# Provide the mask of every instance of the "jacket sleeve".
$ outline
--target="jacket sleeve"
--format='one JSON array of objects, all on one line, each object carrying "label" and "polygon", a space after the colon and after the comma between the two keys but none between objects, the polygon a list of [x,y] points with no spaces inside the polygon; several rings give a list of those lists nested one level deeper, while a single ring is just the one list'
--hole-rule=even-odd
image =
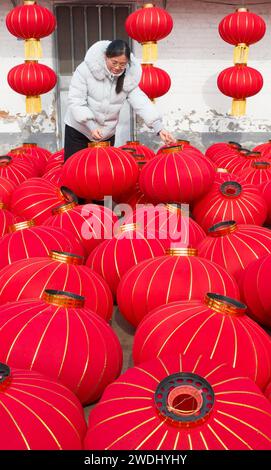
[{"label": "jacket sleeve", "polygon": [[97,128],[97,124],[95,121],[94,115],[88,106],[87,97],[87,81],[85,77],[84,70],[84,64],[82,64],[77,67],[72,77],[69,89],[68,98],[68,105],[74,119],[79,123],[84,123],[89,129],[91,131]]},{"label": "jacket sleeve", "polygon": [[163,124],[161,116],[154,105],[144,92],[137,86],[128,94],[127,99],[130,104],[134,110],[144,121],[147,126],[152,128],[158,134],[163,128]]}]

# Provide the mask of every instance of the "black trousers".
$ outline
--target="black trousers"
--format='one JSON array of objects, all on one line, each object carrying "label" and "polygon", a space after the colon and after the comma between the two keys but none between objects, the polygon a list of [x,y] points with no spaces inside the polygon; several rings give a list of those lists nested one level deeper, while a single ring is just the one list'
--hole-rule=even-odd
[{"label": "black trousers", "polygon": [[[65,129],[64,152],[64,161],[66,161],[70,156],[79,151],[87,148],[88,147],[88,143],[91,142],[86,136],[75,129],[67,125],[65,125]],[[111,145],[114,146],[115,140],[115,136],[112,136],[110,139],[106,139],[106,141],[110,141]]]}]

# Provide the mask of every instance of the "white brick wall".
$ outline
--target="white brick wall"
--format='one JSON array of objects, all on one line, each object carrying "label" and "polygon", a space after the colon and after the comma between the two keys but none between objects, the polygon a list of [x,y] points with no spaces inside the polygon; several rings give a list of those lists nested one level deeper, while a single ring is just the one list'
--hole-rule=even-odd
[{"label": "white brick wall", "polygon": [[[231,105],[231,100],[220,93],[216,85],[216,79],[219,72],[232,65],[233,47],[223,41],[218,34],[217,28],[220,21],[225,15],[233,11],[234,7],[226,5],[212,5],[192,0],[168,0],[168,10],[174,19],[174,29],[170,36],[159,42],[159,59],[156,65],[169,72],[172,80],[172,87],[167,95],[157,100],[157,105],[163,114],[165,125],[178,135],[192,132],[198,135],[206,133],[245,133],[251,136],[259,135],[263,139],[263,132],[271,132],[271,115],[269,106],[271,93],[271,50],[270,43],[271,21],[271,5],[256,5],[250,8],[263,17],[267,25],[267,33],[262,41],[250,47],[249,65],[259,70],[264,78],[264,87],[259,94],[247,100],[247,115],[242,118],[232,118],[227,115]],[[6,75],[11,67],[24,61],[23,41],[18,41],[6,30],[5,17],[13,5],[7,0],[2,0],[0,6],[1,89],[0,120],[0,134],[23,132],[27,126],[28,132],[38,132],[55,133],[55,91],[42,96],[44,114],[34,121],[25,116],[25,99],[11,90],[6,82]],[[55,69],[54,45],[53,35],[42,40],[43,52],[42,62]],[[39,4],[51,8],[54,1],[40,0]],[[141,46],[135,44],[136,55],[141,58]],[[139,126],[139,132],[146,131],[145,127]],[[162,0],[157,0],[155,5],[162,5]]]}]

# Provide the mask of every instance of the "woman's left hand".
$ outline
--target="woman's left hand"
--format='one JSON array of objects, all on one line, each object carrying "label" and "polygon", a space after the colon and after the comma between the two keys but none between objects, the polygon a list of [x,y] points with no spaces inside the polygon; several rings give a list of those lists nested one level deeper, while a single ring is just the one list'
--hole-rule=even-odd
[{"label": "woman's left hand", "polygon": [[176,139],[172,136],[172,134],[164,129],[162,129],[159,134],[159,135],[164,143],[167,145],[173,144],[176,143]]}]

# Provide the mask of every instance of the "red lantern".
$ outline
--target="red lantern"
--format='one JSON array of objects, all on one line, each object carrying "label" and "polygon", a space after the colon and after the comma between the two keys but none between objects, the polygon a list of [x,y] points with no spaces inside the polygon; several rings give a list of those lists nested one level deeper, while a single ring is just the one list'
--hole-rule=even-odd
[{"label": "red lantern", "polygon": [[263,157],[268,156],[268,158],[271,158],[271,140],[270,140],[265,143],[259,145],[254,148],[254,151],[260,151]]},{"label": "red lantern", "polygon": [[66,290],[85,297],[86,307],[90,309],[106,320],[110,320],[112,315],[113,305],[112,296],[109,287],[99,275],[86,266],[82,266],[83,258],[79,255],[52,250],[49,257],[24,259],[14,262],[2,269],[0,277],[3,281],[0,292],[0,305],[8,302],[35,298],[36,299],[41,298],[44,290],[49,289]]},{"label": "red lantern", "polygon": [[52,34],[56,27],[56,19],[49,9],[40,6],[33,0],[24,0],[24,6],[17,6],[10,11],[6,17],[6,24],[7,28],[11,34],[18,38],[21,38],[25,40],[25,58],[37,59],[42,56],[40,41],[40,39]]},{"label": "red lantern", "polygon": [[137,155],[142,155],[142,160],[144,155],[144,160],[147,161],[154,157],[155,156],[155,152],[146,146],[140,143],[140,141],[127,141],[126,144],[120,147],[123,150],[133,153]]},{"label": "red lantern", "polygon": [[233,150],[237,150],[241,148],[241,145],[236,142],[231,141],[227,142],[223,142],[215,143],[208,147],[205,153],[206,157],[207,157],[212,160],[213,160],[213,156],[214,157],[221,152],[227,152],[228,150],[232,151]]},{"label": "red lantern", "polygon": [[52,169],[56,167],[62,166],[64,163],[64,149],[61,150],[54,153],[49,156],[47,162],[44,172],[46,173],[50,171]]},{"label": "red lantern", "polygon": [[215,172],[211,164],[200,157],[195,153],[193,154],[181,146],[164,149],[160,155],[158,155],[146,164],[142,170],[139,181],[140,187],[143,193],[154,203],[162,202],[166,203],[175,202],[191,202],[203,195],[209,188],[213,181]]},{"label": "red lantern", "polygon": [[0,177],[0,201],[8,207],[9,205],[12,193],[16,187],[16,186],[15,182],[3,177]]},{"label": "red lantern", "polygon": [[77,152],[64,163],[62,176],[64,184],[72,189],[77,196],[88,199],[100,200],[107,196],[111,196],[116,201],[122,194],[128,192],[135,186],[138,176],[138,168],[136,163],[132,157],[126,152],[118,148],[110,147],[109,142],[100,142],[94,145],[89,143],[89,148]]},{"label": "red lantern", "polygon": [[[117,296],[119,308],[121,312],[128,321],[135,326],[152,310],[157,307],[174,301],[185,300],[203,299],[207,292],[216,292],[220,294],[235,298],[239,298],[239,290],[236,281],[221,267],[205,259],[197,257],[197,249],[185,248],[179,249],[175,248],[168,250],[168,256],[164,256],[149,260],[144,261],[132,268],[123,276],[118,287]],[[2,281],[0,276],[0,286]]]},{"label": "red lantern", "polygon": [[44,222],[51,214],[52,209],[58,206],[62,203],[68,202],[72,202],[77,200],[76,196],[67,188],[63,186],[60,188],[48,181],[42,178],[31,178],[19,186],[14,191],[12,195],[10,206],[14,213],[23,216],[27,219],[35,220],[36,223],[40,224]]},{"label": "red lantern", "polygon": [[37,171],[34,167],[25,162],[20,161],[9,156],[5,155],[6,156],[0,156],[0,177],[3,177],[16,184],[19,185],[24,182],[24,181],[37,175]]},{"label": "red lantern", "polygon": [[239,224],[247,224],[262,225],[266,219],[267,213],[267,209],[266,204],[259,190],[251,185],[247,184],[241,184],[234,180],[222,182],[217,181],[213,185],[211,191],[194,206],[193,213],[195,219],[202,227],[206,231],[213,225],[222,221],[233,220]]},{"label": "red lantern", "polygon": [[271,162],[269,161],[254,161],[246,170],[242,172],[242,176],[243,178],[247,183],[255,185],[259,187],[263,187],[265,183],[271,181]]},{"label": "red lantern", "polygon": [[49,226],[56,227],[70,231],[79,238],[86,251],[88,254],[96,247],[105,240],[111,239],[114,233],[114,229],[115,225],[118,225],[118,217],[108,208],[94,204],[87,204],[82,206],[78,205],[74,202],[61,205],[53,209],[53,215],[44,222],[44,225]]},{"label": "red lantern", "polygon": [[267,224],[271,224],[271,181],[268,181],[267,183],[263,185],[262,190],[262,194],[265,201],[267,205],[268,211],[266,221]]},{"label": "red lantern", "polygon": [[139,86],[144,93],[152,100],[153,100],[166,94],[169,90],[171,86],[171,81],[170,77],[167,72],[158,67],[154,67],[153,64],[142,64],[142,76],[140,81]]},{"label": "red lantern", "polygon": [[215,225],[208,230],[208,236],[199,244],[198,249],[199,255],[222,266],[229,273],[239,281],[243,270],[253,261],[271,252],[271,231],[266,228],[253,225],[238,225],[233,221],[226,221]]},{"label": "red lantern", "polygon": [[[9,211],[4,208],[6,207],[1,201],[0,204],[0,244],[1,242],[1,237],[8,233],[9,226],[15,223],[16,219],[16,217]],[[0,255],[1,257],[1,253]]]},{"label": "red lantern", "polygon": [[241,177],[243,177],[243,170],[251,168],[252,163],[263,160],[262,159],[260,152],[252,152],[248,150],[244,149],[240,149],[240,151],[228,152],[223,154],[221,153],[216,155],[214,159],[214,163],[219,167],[228,169],[232,173],[236,175],[240,174]]},{"label": "red lantern", "polygon": [[206,236],[202,228],[186,213],[177,205],[166,204],[168,205],[158,205],[156,206],[148,205],[138,208],[133,212],[128,214],[123,220],[122,224],[136,224],[139,230],[143,231],[146,238],[148,239],[155,236],[166,248],[174,244],[185,247],[191,246],[195,248]]},{"label": "red lantern", "polygon": [[172,354],[166,358],[153,360],[127,371],[116,381],[107,388],[100,402],[91,412],[89,418],[89,427],[85,442],[85,449],[114,451],[123,449],[140,451],[149,450],[170,451],[175,450],[234,450],[271,449],[270,437],[271,415],[271,405],[250,378],[244,377],[225,363],[218,363],[199,353],[195,358],[188,354],[182,355]]},{"label": "red lantern", "polygon": [[120,226],[119,232],[113,238],[102,243],[90,254],[86,264],[103,277],[109,286],[113,294],[115,295],[119,283],[122,276],[132,267],[144,260],[165,255],[165,250],[163,245],[157,238],[145,238],[144,234],[141,230],[137,230],[136,224],[129,224]]},{"label": "red lantern", "polygon": [[29,159],[34,165],[37,168],[39,176],[43,174],[49,157],[52,154],[48,150],[37,146],[37,144],[33,143],[23,143],[22,147],[18,147],[15,149],[11,150],[10,154],[18,157],[22,156],[21,157],[24,161],[25,157],[29,157]]},{"label": "red lantern", "polygon": [[142,44],[143,48],[143,62],[147,62],[151,60],[157,60],[157,42],[169,35],[173,27],[173,21],[171,15],[164,9],[155,6],[151,3],[147,3],[141,8],[129,15],[125,22],[125,26],[128,36]]},{"label": "red lantern", "polygon": [[35,227],[35,221],[26,221],[15,224],[13,220],[13,225],[9,223],[9,232],[0,241],[0,269],[18,260],[39,257],[44,257],[48,256],[51,250],[57,250],[76,254],[80,256],[84,253],[81,245],[78,239],[73,234],[68,231],[59,229],[59,228],[39,226]]},{"label": "red lantern", "polygon": [[26,95],[26,112],[30,114],[35,113],[41,113],[42,109],[41,104],[41,99],[40,95],[47,93],[55,87],[57,81],[57,77],[54,71],[44,64],[39,64],[35,61],[24,61],[26,63],[15,66],[9,71],[7,79],[10,87],[16,92],[23,95]]},{"label": "red lantern", "polygon": [[249,264],[242,274],[240,285],[242,296],[248,307],[250,313],[256,321],[269,328],[271,327],[271,295],[269,286],[270,282],[271,256],[268,254]]},{"label": "red lantern", "polygon": [[1,398],[0,417],[1,421],[0,436],[0,451],[59,450],[82,450],[82,441],[86,432],[86,427],[82,408],[77,398],[64,386],[39,373],[10,367],[5,364],[0,364],[0,394]]},{"label": "red lantern", "polygon": [[248,53],[248,46],[261,40],[265,34],[266,28],[266,24],[262,18],[254,13],[250,12],[245,8],[240,8],[235,12],[230,14],[223,18],[219,25],[219,34],[224,41],[235,46],[234,57],[234,63],[247,63]]},{"label": "red lantern", "polygon": [[118,339],[112,328],[100,317],[90,310],[84,307],[84,297],[66,292],[48,289],[44,292],[42,300],[29,299],[18,302],[10,303],[0,308],[0,335],[2,346],[0,345],[0,360],[8,362],[11,366],[34,370],[43,373],[49,377],[59,381],[70,389],[84,405],[96,401],[102,393],[105,387],[119,375],[122,365],[122,350]]},{"label": "red lantern", "polygon": [[62,166],[58,166],[53,168],[49,171],[43,174],[43,178],[48,181],[49,181],[60,188],[63,184],[62,177]]},{"label": "red lantern", "polygon": [[174,354],[183,353],[195,356],[204,351],[204,354],[220,363],[226,362],[232,367],[257,383],[260,388],[264,389],[270,379],[271,367],[271,340],[265,331],[246,315],[246,305],[233,299],[208,292],[205,301],[175,302],[157,308],[145,317],[136,331],[133,349],[133,356],[135,365],[152,359],[157,356],[162,357],[170,355],[174,350]]},{"label": "red lantern", "polygon": [[225,95],[233,98],[231,114],[235,116],[240,116],[245,114],[246,110],[246,98],[256,95],[262,89],[263,83],[263,78],[260,72],[255,69],[242,64],[238,64],[222,71],[219,75],[217,81],[217,85],[220,91]]}]

